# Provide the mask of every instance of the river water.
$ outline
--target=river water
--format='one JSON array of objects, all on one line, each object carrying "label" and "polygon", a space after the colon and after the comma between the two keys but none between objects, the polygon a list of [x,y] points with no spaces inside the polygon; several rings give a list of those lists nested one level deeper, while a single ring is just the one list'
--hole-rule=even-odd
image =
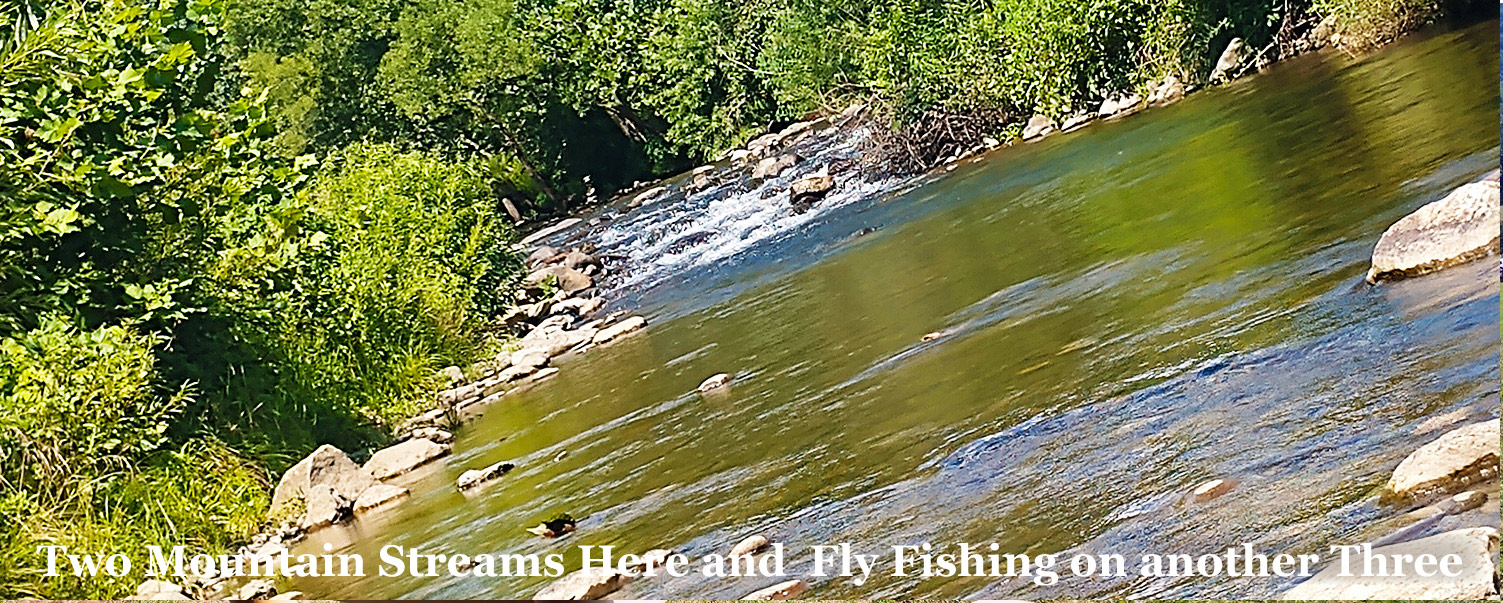
[{"label": "river water", "polygon": [[[1499,284],[1496,258],[1377,288],[1362,283],[1372,245],[1389,223],[1499,165],[1498,23],[1412,38],[1358,61],[1336,52],[1306,56],[1162,109],[997,151],[949,172],[904,183],[861,184],[853,179],[815,211],[794,216],[780,199],[676,198],[632,210],[592,234],[605,251],[634,258],[627,283],[611,299],[649,317],[647,330],[579,357],[554,359],[563,372],[525,393],[507,397],[458,432],[454,455],[407,478],[414,496],[392,510],[318,533],[294,551],[361,553],[368,577],[302,579],[282,586],[322,598],[528,598],[550,579],[375,576],[380,546],[393,544],[434,553],[564,553],[569,570],[579,567],[578,545],[615,545],[620,553],[668,547],[696,557],[725,550],[755,531],[784,544],[788,574],[808,575],[811,545],[841,542],[884,559],[865,585],[843,577],[807,578],[817,598],[1112,596],[1166,599],[1275,596],[1294,581],[1280,578],[1071,578],[1047,588],[1022,579],[893,577],[891,546],[969,542],[1011,553],[1212,553],[1250,542],[1261,552],[1324,553],[1327,546],[1381,538],[1406,509],[1378,504],[1374,494],[1403,457],[1450,426],[1499,416]],[[614,598],[734,598],[783,579],[689,576],[640,579]],[[452,485],[459,472],[503,459],[519,468],[477,495],[460,495]],[[580,519],[577,534],[547,541],[522,530],[561,511]],[[1209,503],[1190,504],[1184,494],[1212,477],[1234,480],[1235,490]],[[666,258],[665,237],[697,228],[713,233],[692,238],[704,247]],[[719,371],[736,377],[724,393],[701,396],[695,386]],[[632,238],[623,226],[672,228],[668,235]]]}]

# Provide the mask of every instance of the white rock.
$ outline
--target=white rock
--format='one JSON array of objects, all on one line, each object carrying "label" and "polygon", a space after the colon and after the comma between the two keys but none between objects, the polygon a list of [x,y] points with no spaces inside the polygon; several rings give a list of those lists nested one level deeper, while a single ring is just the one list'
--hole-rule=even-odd
[{"label": "white rock", "polygon": [[1219,58],[1209,78],[1210,83],[1219,83],[1230,79],[1235,75],[1234,71],[1243,63],[1246,46],[1242,38],[1233,38]]},{"label": "white rock", "polygon": [[732,380],[730,375],[725,373],[719,373],[704,380],[698,387],[698,392],[707,392],[727,386]]},{"label": "white rock", "polygon": [[325,484],[319,484],[310,487],[304,496],[305,510],[299,522],[299,526],[305,530],[310,531],[325,527],[341,520],[349,513],[351,501],[337,493],[329,486]]},{"label": "white rock", "polygon": [[1048,117],[1040,114],[1036,114],[1029,119],[1022,132],[1022,138],[1025,140],[1030,140],[1042,137],[1054,132],[1057,128],[1055,122]]},{"label": "white rock", "polygon": [[327,485],[337,494],[347,500],[353,500],[367,488],[375,484],[376,480],[348,457],[344,452],[330,445],[323,445],[284,473],[273,493],[271,508],[273,513],[288,502],[303,498],[306,491],[313,485]]},{"label": "white rock", "polygon": [[1222,479],[1215,479],[1206,482],[1194,489],[1191,496],[1191,500],[1198,503],[1211,500],[1231,491],[1235,487],[1232,482]]},{"label": "white rock", "polygon": [[1372,282],[1390,278],[1415,276],[1431,272],[1486,256],[1498,250],[1500,222],[1498,182],[1484,181],[1471,183],[1458,188],[1444,198],[1426,205],[1396,222],[1382,235],[1374,249],[1367,281]]},{"label": "white rock", "polygon": [[386,484],[379,484],[369,488],[358,497],[352,507],[353,512],[360,513],[396,502],[410,494],[407,488]]},{"label": "white rock", "polygon": [[536,593],[533,600],[598,600],[618,590],[631,581],[632,577],[613,568],[593,567],[576,571],[563,577]]},{"label": "white rock", "polygon": [[809,585],[803,581],[795,579],[780,583],[754,592],[741,597],[742,600],[790,600],[809,590]]},{"label": "white rock", "polygon": [[770,543],[768,538],[760,534],[755,534],[744,539],[733,547],[730,552],[729,557],[733,558],[757,553],[769,547]]},{"label": "white rock", "polygon": [[433,460],[448,454],[451,446],[445,444],[441,444],[425,439],[411,439],[377,452],[368,460],[364,467],[369,474],[380,481],[407,473]]},{"label": "white rock", "polygon": [[616,339],[628,333],[641,329],[646,323],[645,319],[639,316],[633,316],[617,323],[600,329],[594,336],[592,342],[597,345],[606,343]]},{"label": "white rock", "polygon": [[1405,498],[1418,498],[1449,491],[1498,474],[1500,426],[1499,420],[1496,419],[1455,429],[1417,449],[1401,462],[1384,488],[1387,495]]},{"label": "white rock", "polygon": [[1372,549],[1372,554],[1393,558],[1397,555],[1433,555],[1437,560],[1449,555],[1460,555],[1463,565],[1451,568],[1459,575],[1452,577],[1441,575],[1427,578],[1416,576],[1411,562],[1406,576],[1365,576],[1360,565],[1348,576],[1340,576],[1341,564],[1334,563],[1283,595],[1283,600],[1344,600],[1367,599],[1420,600],[1480,600],[1496,594],[1494,586],[1495,559],[1499,551],[1499,534],[1495,528],[1482,527],[1453,531],[1426,538]]}]

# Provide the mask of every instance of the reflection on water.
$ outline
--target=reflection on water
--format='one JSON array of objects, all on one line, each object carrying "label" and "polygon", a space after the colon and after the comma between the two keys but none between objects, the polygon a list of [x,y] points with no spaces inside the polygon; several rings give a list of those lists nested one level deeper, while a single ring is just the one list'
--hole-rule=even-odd
[{"label": "reflection on water", "polygon": [[[1500,304],[1492,260],[1374,289],[1361,283],[1373,242],[1389,223],[1498,164],[1498,46],[1494,23],[1406,42],[1357,64],[1340,55],[1306,57],[1167,108],[999,152],[900,194],[851,200],[714,262],[695,266],[633,295],[653,323],[646,331],[571,361],[548,383],[499,403],[458,434],[455,457],[412,477],[414,497],[385,515],[319,533],[303,549],[331,544],[375,562],[385,543],[449,553],[565,553],[571,569],[579,565],[578,544],[616,545],[621,553],[669,546],[692,556],[723,551],[755,530],[786,544],[790,573],[809,572],[809,546],[842,541],[889,560],[892,545],[997,543],[1002,552],[1213,553],[1245,541],[1269,552],[1323,552],[1331,544],[1378,538],[1377,523],[1403,511],[1376,505],[1372,495],[1403,455],[1438,434],[1421,423],[1446,412],[1469,421],[1498,416]],[[817,598],[1002,596],[1261,597],[1287,589],[1287,579],[1065,579],[1053,588],[996,579],[894,577],[886,564],[863,586],[844,578],[810,578]],[[291,586],[315,596],[442,598],[531,596],[547,578],[374,577],[307,579]],[[714,580],[693,577],[638,580],[616,598],[729,598],[777,581],[769,578]],[[511,459],[519,468],[478,495],[461,496],[451,484],[465,468]],[[522,531],[558,511],[580,518],[576,535],[546,542]],[[1237,481],[1236,490],[1210,503],[1190,505],[1182,493],[1215,476]],[[699,395],[696,384],[719,371],[736,376],[724,394]]]}]

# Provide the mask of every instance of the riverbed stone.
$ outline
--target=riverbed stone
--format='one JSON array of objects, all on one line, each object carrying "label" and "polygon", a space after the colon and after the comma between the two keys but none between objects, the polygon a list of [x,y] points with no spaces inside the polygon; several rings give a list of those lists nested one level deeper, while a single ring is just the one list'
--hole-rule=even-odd
[{"label": "riverbed stone", "polygon": [[386,480],[409,472],[449,453],[451,448],[448,444],[441,444],[425,439],[412,439],[381,450],[372,455],[363,468],[373,477],[379,480]]},{"label": "riverbed stone", "polygon": [[536,248],[527,256],[526,265],[530,268],[536,268],[540,266],[545,262],[559,253],[554,247],[544,245]]},{"label": "riverbed stone", "polygon": [[632,316],[612,325],[601,328],[592,338],[592,342],[597,345],[603,344],[617,339],[622,336],[640,329],[646,325],[645,318],[638,316]]},{"label": "riverbed stone", "polygon": [[247,583],[238,590],[238,600],[265,600],[277,594],[277,590],[271,580],[253,580]]},{"label": "riverbed stone", "polygon": [[512,367],[529,367],[536,368],[546,365],[552,355],[548,348],[527,348],[514,352],[510,357],[510,363]]},{"label": "riverbed stone", "polygon": [[1096,114],[1089,112],[1083,112],[1074,115],[1065,120],[1059,127],[1062,132],[1070,132],[1083,127],[1096,118]]},{"label": "riverbed stone", "polygon": [[326,485],[345,500],[353,500],[367,488],[378,483],[371,475],[353,462],[342,450],[330,445],[323,445],[293,466],[284,473],[273,493],[271,508],[273,514],[289,502],[302,498],[312,485]]},{"label": "riverbed stone", "polygon": [[764,550],[770,546],[770,540],[765,536],[761,534],[754,534],[737,543],[730,551],[729,557],[733,558],[755,554]]},{"label": "riverbed stone", "polygon": [[834,185],[833,177],[826,173],[816,173],[794,181],[790,188],[790,202],[796,206],[808,206],[818,201],[828,194]]},{"label": "riverbed stone", "polygon": [[704,380],[698,387],[698,392],[709,392],[728,386],[732,379],[730,375],[726,373],[719,373]]},{"label": "riverbed stone", "polygon": [[338,522],[348,515],[351,505],[350,499],[344,497],[325,484],[314,484],[304,494],[305,511],[299,521],[299,527],[307,531],[316,530]]},{"label": "riverbed stone", "polygon": [[434,427],[420,427],[407,433],[404,439],[425,439],[442,444],[449,444],[453,442],[454,437],[452,433],[448,431]]},{"label": "riverbed stone", "polygon": [[799,161],[799,157],[795,154],[791,153],[787,153],[779,156],[765,158],[758,162],[752,172],[752,178],[775,178],[794,165]]},{"label": "riverbed stone", "polygon": [[764,600],[773,601],[794,599],[809,589],[809,585],[801,580],[795,579],[773,585],[742,596],[740,600]]},{"label": "riverbed stone", "polygon": [[578,316],[585,316],[599,310],[604,304],[603,299],[596,297],[585,298],[580,297],[566,299],[556,303],[549,309],[549,313],[555,315],[567,313],[572,313]]},{"label": "riverbed stone", "polygon": [[1165,77],[1163,81],[1153,86],[1148,99],[1149,104],[1161,105],[1175,102],[1182,99],[1185,95],[1185,87],[1179,78],[1172,74]]},{"label": "riverbed stone", "polygon": [[1114,98],[1105,99],[1102,103],[1097,112],[1100,117],[1104,119],[1128,115],[1137,111],[1143,106],[1143,100],[1141,96],[1135,93],[1125,93]]},{"label": "riverbed stone", "polygon": [[1192,491],[1191,500],[1197,503],[1206,502],[1219,497],[1229,492],[1234,488],[1235,484],[1229,480],[1221,479],[1214,479],[1201,484]]},{"label": "riverbed stone", "polygon": [[1057,130],[1057,125],[1053,119],[1041,114],[1036,114],[1029,119],[1022,132],[1022,136],[1023,140],[1031,140],[1043,137]]},{"label": "riverbed stone", "polygon": [[456,481],[457,488],[462,491],[472,489],[487,483],[511,471],[516,466],[509,462],[502,461],[480,469],[473,469],[465,471]]},{"label": "riverbed stone", "polygon": [[1416,450],[1401,462],[1384,488],[1385,494],[1391,498],[1414,499],[1453,491],[1480,480],[1496,476],[1499,469],[1499,446],[1500,432],[1499,419],[1466,426],[1446,433]]},{"label": "riverbed stone", "polygon": [[1245,42],[1240,38],[1233,38],[1221,54],[1209,78],[1210,83],[1220,83],[1228,80],[1235,76],[1235,70],[1243,64],[1247,48]]},{"label": "riverbed stone", "polygon": [[667,192],[667,188],[659,186],[647,190],[633,198],[629,203],[629,207],[637,207],[649,202],[653,201],[662,196]]},{"label": "riverbed stone", "polygon": [[1457,576],[1417,577],[1411,569],[1407,576],[1364,576],[1360,565],[1348,576],[1341,576],[1341,563],[1334,563],[1283,595],[1283,600],[1343,600],[1366,599],[1421,600],[1481,600],[1497,594],[1494,582],[1494,562],[1499,550],[1499,532],[1491,526],[1454,531],[1407,542],[1374,548],[1372,554],[1385,556],[1391,559],[1396,555],[1432,555],[1437,559],[1450,555],[1459,555],[1463,563]]},{"label": "riverbed stone", "polygon": [[535,270],[523,279],[522,286],[528,289],[537,289],[550,279],[557,283],[560,290],[566,293],[573,293],[591,287],[594,283],[589,276],[575,269],[560,265],[551,265]]},{"label": "riverbed stone", "polygon": [[411,493],[407,488],[386,484],[379,484],[367,489],[353,504],[352,509],[353,513],[360,513],[397,502]]},{"label": "riverbed stone", "polygon": [[579,570],[562,577],[536,593],[533,600],[598,600],[618,590],[632,581],[632,577],[613,568],[603,567],[593,567]]},{"label": "riverbed stone", "polygon": [[1498,182],[1482,181],[1463,185],[1442,199],[1428,204],[1396,222],[1382,235],[1374,249],[1367,280],[1373,283],[1388,279],[1417,276],[1486,256],[1499,251],[1500,203]]},{"label": "riverbed stone", "polygon": [[191,600],[184,592],[184,587],[170,582],[159,580],[146,580],[138,586],[134,595],[126,600]]}]

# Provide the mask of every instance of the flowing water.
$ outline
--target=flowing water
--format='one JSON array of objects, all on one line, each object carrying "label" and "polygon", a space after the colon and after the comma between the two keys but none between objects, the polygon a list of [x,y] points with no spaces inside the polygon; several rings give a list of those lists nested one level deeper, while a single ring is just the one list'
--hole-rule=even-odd
[{"label": "flowing water", "polygon": [[[287,586],[317,597],[414,598],[526,598],[550,580],[542,577],[376,577],[380,547],[391,544],[437,553],[564,553],[569,570],[579,567],[578,545],[615,545],[619,554],[668,546],[697,559],[759,531],[784,544],[788,574],[808,575],[811,545],[848,542],[856,552],[884,555],[871,580],[808,577],[818,598],[1104,596],[1194,598],[1271,596],[1292,585],[1289,578],[1070,578],[1048,588],[1023,579],[893,577],[892,545],[974,543],[1011,553],[1213,553],[1248,542],[1263,552],[1324,553],[1329,545],[1381,538],[1406,509],[1380,505],[1374,495],[1401,458],[1448,427],[1499,413],[1499,283],[1496,258],[1377,288],[1362,283],[1371,247],[1384,228],[1413,209],[1498,166],[1498,40],[1494,23],[1413,38],[1359,61],[1334,52],[1302,57],[1172,106],[996,152],[949,172],[908,182],[871,182],[843,175],[839,192],[807,214],[793,215],[782,198],[721,189],[608,212],[609,222],[553,237],[592,240],[627,265],[612,303],[647,315],[647,330],[578,357],[555,359],[563,372],[527,392],[505,398],[458,432],[454,455],[407,478],[414,496],[392,510],[318,533],[294,552],[360,552],[368,561],[368,577],[302,579]],[[614,598],[733,598],[782,579],[687,576],[640,579]],[[463,469],[511,459],[518,469],[477,494],[461,496],[452,485]],[[575,535],[548,541],[522,531],[559,511],[581,518]],[[1234,480],[1237,489],[1209,503],[1190,504],[1184,494],[1211,477]],[[724,393],[699,395],[699,381],[721,371],[736,377]]]}]

